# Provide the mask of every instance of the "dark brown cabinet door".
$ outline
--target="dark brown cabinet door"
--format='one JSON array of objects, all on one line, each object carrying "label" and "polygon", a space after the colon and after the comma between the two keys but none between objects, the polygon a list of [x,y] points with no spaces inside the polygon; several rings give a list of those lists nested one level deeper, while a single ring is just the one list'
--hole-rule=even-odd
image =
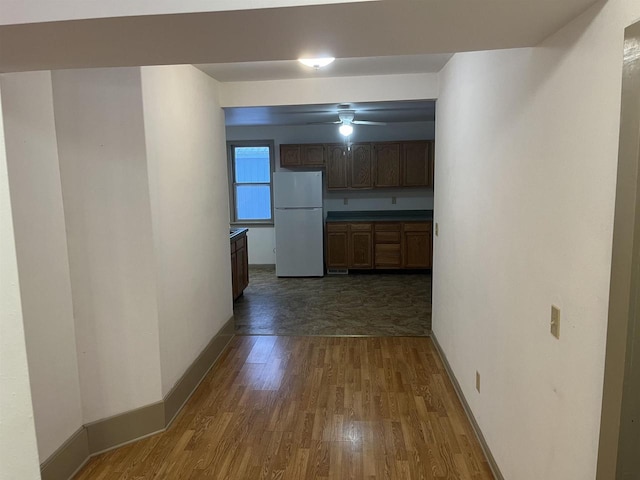
[{"label": "dark brown cabinet door", "polygon": [[301,145],[302,151],[302,165],[305,166],[320,166],[320,167],[325,165],[325,149],[323,144],[308,145]]},{"label": "dark brown cabinet door", "polygon": [[232,294],[234,301],[238,297],[238,293],[239,289],[238,286],[237,263],[237,253],[233,252],[231,255],[232,280]]},{"label": "dark brown cabinet door", "polygon": [[231,241],[231,262],[232,284],[232,289],[233,299],[236,300],[243,292],[248,285],[249,281],[248,260],[248,248],[246,235],[243,235]]},{"label": "dark brown cabinet door", "polygon": [[372,241],[372,224],[349,224],[349,250],[350,256],[349,267],[356,269],[369,269],[373,268]]},{"label": "dark brown cabinet door", "polygon": [[338,268],[345,269],[349,267],[348,242],[348,224],[342,223],[326,223],[326,235],[327,239],[326,244],[326,264],[327,268]]},{"label": "dark brown cabinet door", "polygon": [[240,296],[248,284],[248,277],[247,252],[246,248],[239,248],[236,253],[236,258],[237,266],[236,273],[237,277],[238,291],[237,296]]},{"label": "dark brown cabinet door", "polygon": [[403,264],[404,268],[432,268],[432,261],[431,263],[432,254],[431,222],[418,222],[414,223],[403,223]]},{"label": "dark brown cabinet door", "polygon": [[375,166],[375,187],[400,187],[400,143],[381,143],[379,144],[374,144]]},{"label": "dark brown cabinet door", "polygon": [[347,164],[348,160],[346,148],[344,146],[336,145],[327,145],[326,166],[327,188],[330,189],[344,189],[348,188],[347,179]]},{"label": "dark brown cabinet door", "polygon": [[280,167],[292,167],[301,166],[301,150],[300,145],[280,145]]},{"label": "dark brown cabinet door", "polygon": [[350,188],[360,188],[364,189],[373,187],[372,171],[373,171],[371,148],[371,144],[353,144],[351,150]]},{"label": "dark brown cabinet door", "polygon": [[433,142],[427,141],[423,142],[407,142],[403,144],[402,181],[402,186],[421,187],[433,187]]}]

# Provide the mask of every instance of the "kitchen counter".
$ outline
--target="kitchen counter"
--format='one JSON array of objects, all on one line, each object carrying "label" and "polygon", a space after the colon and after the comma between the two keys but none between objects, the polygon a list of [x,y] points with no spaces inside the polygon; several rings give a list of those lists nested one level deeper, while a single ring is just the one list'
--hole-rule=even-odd
[{"label": "kitchen counter", "polygon": [[233,241],[248,232],[248,228],[230,228],[230,240]]},{"label": "kitchen counter", "polygon": [[422,221],[429,221],[433,220],[433,210],[379,210],[377,211],[328,211],[326,219],[327,222],[399,222]]}]

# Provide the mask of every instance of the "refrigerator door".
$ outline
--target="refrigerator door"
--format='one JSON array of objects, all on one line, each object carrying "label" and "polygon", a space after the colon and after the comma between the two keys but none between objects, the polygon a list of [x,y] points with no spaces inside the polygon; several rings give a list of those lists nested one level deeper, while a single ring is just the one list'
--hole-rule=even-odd
[{"label": "refrigerator door", "polygon": [[322,172],[275,172],[273,180],[274,182],[274,204],[275,208],[307,208],[322,207]]},{"label": "refrigerator door", "polygon": [[311,209],[275,209],[276,237],[276,276],[281,277],[306,277],[317,276],[322,277],[324,273],[323,256],[323,208],[313,208]]}]

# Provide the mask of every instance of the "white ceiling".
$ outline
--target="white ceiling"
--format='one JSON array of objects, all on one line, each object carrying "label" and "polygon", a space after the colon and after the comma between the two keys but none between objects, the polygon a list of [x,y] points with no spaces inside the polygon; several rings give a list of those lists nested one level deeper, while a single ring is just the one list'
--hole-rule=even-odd
[{"label": "white ceiling", "polygon": [[380,1],[378,0],[202,0],[128,0],[124,1],[86,0],[57,0],[53,1],[31,0],[2,0],[2,8],[0,12],[0,25],[20,24],[85,19],[149,15],[224,11],[253,9],[257,7],[268,8],[366,1]]},{"label": "white ceiling", "polygon": [[217,80],[224,82],[312,78],[375,75],[410,73],[435,73],[441,71],[453,54],[428,54],[424,55],[415,55],[361,58],[337,59],[331,64],[318,70],[303,65],[296,60],[290,60],[266,62],[246,62],[211,64],[200,64],[195,66]]},{"label": "white ceiling", "polygon": [[394,102],[365,102],[344,104],[301,105],[287,106],[252,107],[239,107],[225,108],[226,126],[235,126],[277,125],[281,126],[304,125],[325,122],[334,122],[338,120],[338,110],[345,109],[355,110],[355,120],[361,120],[391,123],[435,121],[435,101],[398,101]]},{"label": "white ceiling", "polygon": [[[343,59],[434,54],[530,46],[535,45],[593,4],[595,0],[394,0],[250,9],[250,5],[271,5],[275,2],[243,1],[244,10],[158,15],[126,16],[55,22],[0,25],[0,72],[68,68],[149,65],[283,61],[306,57],[328,55]],[[166,12],[171,1],[157,0],[157,9],[147,0],[145,12]],[[28,5],[58,5],[44,0],[25,0]],[[88,1],[97,9],[105,0],[77,0],[76,6]],[[219,0],[213,3],[229,6],[230,2]],[[53,15],[57,8],[49,6],[46,11]],[[68,5],[73,0],[60,0]],[[15,8],[16,0],[8,3]],[[119,6],[128,2],[113,2]],[[7,5],[3,2],[3,17]]]}]

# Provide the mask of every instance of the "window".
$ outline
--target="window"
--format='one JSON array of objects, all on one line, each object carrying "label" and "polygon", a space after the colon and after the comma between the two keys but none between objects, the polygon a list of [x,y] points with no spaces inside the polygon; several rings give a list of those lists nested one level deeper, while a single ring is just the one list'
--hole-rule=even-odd
[{"label": "window", "polygon": [[254,224],[258,223],[273,224],[272,191],[272,173],[274,169],[274,146],[272,141],[245,141],[243,142],[230,142],[228,146],[229,163],[231,220],[233,223]]}]

